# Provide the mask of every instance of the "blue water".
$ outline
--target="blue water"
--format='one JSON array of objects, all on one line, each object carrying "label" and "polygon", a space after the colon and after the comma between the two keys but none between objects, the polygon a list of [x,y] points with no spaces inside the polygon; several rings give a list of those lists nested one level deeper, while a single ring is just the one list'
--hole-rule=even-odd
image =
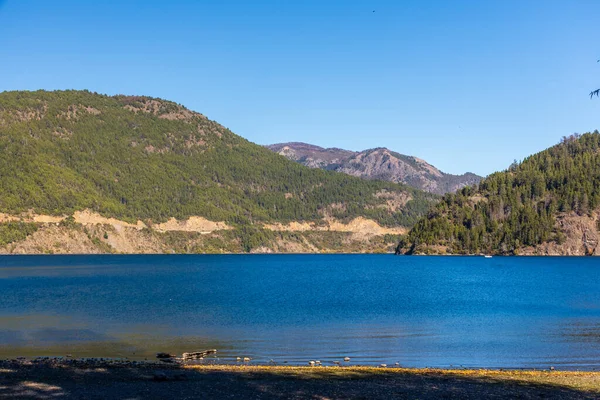
[{"label": "blue water", "polygon": [[350,364],[399,364],[410,367],[463,367],[600,369],[600,258],[536,257],[408,257],[384,255],[215,255],[111,256],[0,256],[0,357],[72,354],[76,357],[99,356],[149,358],[157,351],[181,352],[217,348],[217,362],[235,362],[236,356],[249,356],[257,363],[273,361],[300,364],[317,359],[325,364],[351,356]]}]

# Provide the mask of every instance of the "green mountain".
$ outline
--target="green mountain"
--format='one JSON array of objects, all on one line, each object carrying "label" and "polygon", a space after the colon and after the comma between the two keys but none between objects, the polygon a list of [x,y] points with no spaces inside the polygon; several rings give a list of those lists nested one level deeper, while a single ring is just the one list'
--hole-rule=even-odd
[{"label": "green mountain", "polygon": [[508,170],[490,175],[477,186],[466,188],[455,194],[448,194],[414,226],[407,236],[400,241],[397,253],[421,254],[436,253],[471,254],[483,253],[498,254],[595,254],[598,241],[598,208],[600,204],[600,133],[596,132],[566,137],[557,145],[529,157],[519,164],[515,163]]},{"label": "green mountain", "polygon": [[248,141],[215,122],[176,103],[155,98],[134,96],[107,96],[85,91],[0,92],[0,213],[14,215],[30,212],[47,215],[72,215],[75,211],[89,210],[104,216],[131,222],[144,221],[149,226],[175,218],[182,221],[194,215],[238,227],[272,223],[309,222],[319,224],[326,218],[347,222],[358,217],[374,220],[382,226],[412,226],[437,197],[403,185],[377,181],[367,181],[338,173],[307,168]]}]

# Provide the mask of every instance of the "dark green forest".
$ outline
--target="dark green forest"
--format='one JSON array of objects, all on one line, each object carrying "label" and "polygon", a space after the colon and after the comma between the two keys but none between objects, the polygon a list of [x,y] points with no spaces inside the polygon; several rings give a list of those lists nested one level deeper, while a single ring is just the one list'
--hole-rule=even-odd
[{"label": "dark green forest", "polygon": [[565,137],[559,144],[527,158],[520,163],[514,163],[505,171],[491,174],[476,187],[468,187],[455,194],[448,194],[419,221],[399,244],[398,253],[420,253],[437,252],[435,246],[445,246],[450,253],[464,254],[486,253],[503,254],[513,254],[525,246],[535,246],[544,242],[555,241],[560,245],[565,239],[565,234],[555,227],[556,218],[559,213],[575,212],[579,215],[588,215],[600,205],[600,133],[596,132]]},{"label": "dark green forest", "polygon": [[[154,98],[137,96],[107,96],[85,91],[0,92],[0,212],[16,214],[32,210],[38,213],[61,215],[88,208],[105,216],[131,221],[138,220],[161,222],[171,217],[182,219],[195,215],[240,226],[257,222],[320,221],[325,214],[344,220],[360,216],[371,218],[386,226],[412,226],[438,198],[410,187],[381,181],[366,181],[343,174],[307,168],[248,141],[215,122],[176,103]],[[408,193],[412,199],[400,209],[389,210],[385,193],[389,195]]]}]

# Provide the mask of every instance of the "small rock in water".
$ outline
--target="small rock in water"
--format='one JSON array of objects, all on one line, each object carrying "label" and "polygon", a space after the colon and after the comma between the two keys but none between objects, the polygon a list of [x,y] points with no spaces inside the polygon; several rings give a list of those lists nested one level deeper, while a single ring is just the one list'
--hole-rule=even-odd
[{"label": "small rock in water", "polygon": [[334,360],[336,361],[333,361],[334,364],[339,365],[340,365],[340,361]]},{"label": "small rock in water", "polygon": [[173,358],[177,356],[173,355],[164,352],[160,352],[156,354],[156,358],[161,359]]}]

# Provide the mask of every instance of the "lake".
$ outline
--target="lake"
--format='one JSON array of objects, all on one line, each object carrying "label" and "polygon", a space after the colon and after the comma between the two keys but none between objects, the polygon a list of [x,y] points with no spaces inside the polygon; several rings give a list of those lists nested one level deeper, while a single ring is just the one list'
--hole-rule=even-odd
[{"label": "lake", "polygon": [[408,367],[460,367],[594,369],[600,367],[600,258],[552,257],[432,257],[373,255],[94,255],[90,256],[0,256],[0,358],[22,356],[127,357],[131,359],[152,359],[157,351],[177,353],[214,348],[219,350],[215,362],[235,363],[236,357],[251,357],[253,363],[282,362],[305,364],[310,360],[321,360],[325,366],[349,356],[351,364],[396,364]]}]

